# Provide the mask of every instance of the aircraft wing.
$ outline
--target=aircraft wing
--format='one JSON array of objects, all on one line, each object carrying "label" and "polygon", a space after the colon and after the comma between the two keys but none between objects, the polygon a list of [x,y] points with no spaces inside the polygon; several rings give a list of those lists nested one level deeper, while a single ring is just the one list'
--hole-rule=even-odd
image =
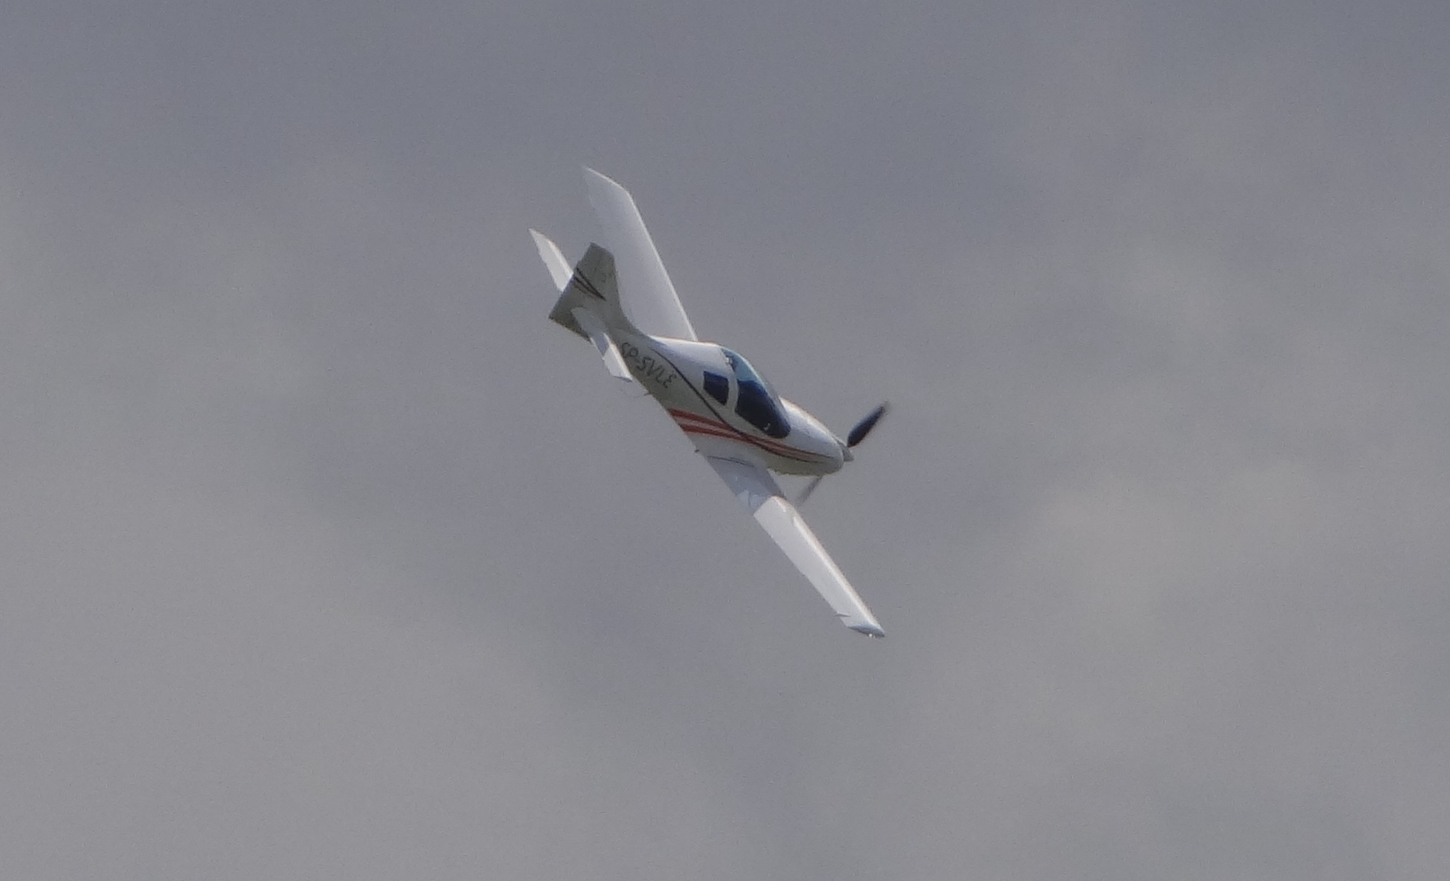
[{"label": "aircraft wing", "polygon": [[623,305],[636,325],[647,334],[697,341],[697,336],[684,310],[634,201],[626,189],[611,178],[589,168],[584,168],[590,201],[604,229],[606,243],[614,254],[623,280],[620,294]]},{"label": "aircraft wing", "polygon": [[709,463],[791,561],[810,581],[847,627],[872,637],[884,637],[884,631],[791,503],[787,501],[775,480],[763,466],[741,460],[706,456]]}]

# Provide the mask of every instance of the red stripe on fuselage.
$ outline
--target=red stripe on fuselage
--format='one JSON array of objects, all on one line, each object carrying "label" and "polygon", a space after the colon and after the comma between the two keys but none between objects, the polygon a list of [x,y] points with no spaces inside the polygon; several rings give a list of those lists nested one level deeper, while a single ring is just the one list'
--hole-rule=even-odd
[{"label": "red stripe on fuselage", "polygon": [[770,440],[751,437],[725,422],[682,410],[669,410],[670,414],[676,419],[677,423],[681,420],[692,420],[695,425],[725,432],[727,436],[745,440],[772,451],[801,453],[808,455],[820,455],[808,451],[799,449],[789,445]]},{"label": "red stripe on fuselage", "polygon": [[789,458],[810,457],[815,460],[830,460],[821,454],[770,441],[751,437],[726,423],[683,410],[669,409],[668,412],[687,434],[693,433],[744,441],[769,452]]}]

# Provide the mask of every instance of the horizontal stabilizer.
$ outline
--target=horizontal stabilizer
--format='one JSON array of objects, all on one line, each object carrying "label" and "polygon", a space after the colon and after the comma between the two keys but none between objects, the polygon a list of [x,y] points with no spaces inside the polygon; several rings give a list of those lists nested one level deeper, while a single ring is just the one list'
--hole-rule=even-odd
[{"label": "horizontal stabilizer", "polygon": [[630,373],[617,346],[609,336],[601,318],[581,306],[572,310],[572,314],[577,323],[595,346],[608,370],[612,376],[633,386],[638,386],[638,383]]},{"label": "horizontal stabilizer", "polygon": [[530,233],[535,243],[539,254],[549,272],[557,290],[562,292],[567,285],[572,272],[566,259],[557,244],[536,230],[530,229]]}]

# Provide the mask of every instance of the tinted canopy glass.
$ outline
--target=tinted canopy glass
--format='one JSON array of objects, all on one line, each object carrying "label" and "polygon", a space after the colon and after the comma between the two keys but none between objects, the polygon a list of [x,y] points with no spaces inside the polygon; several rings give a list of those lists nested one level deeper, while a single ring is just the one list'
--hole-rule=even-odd
[{"label": "tinted canopy glass", "polygon": [[704,390],[721,404],[725,404],[728,400],[729,384],[727,377],[713,372],[705,371],[703,378],[703,384]]},{"label": "tinted canopy glass", "polygon": [[778,398],[766,382],[742,356],[728,349],[721,349],[735,374],[739,391],[735,412],[769,437],[782,438],[789,434],[790,425]]}]

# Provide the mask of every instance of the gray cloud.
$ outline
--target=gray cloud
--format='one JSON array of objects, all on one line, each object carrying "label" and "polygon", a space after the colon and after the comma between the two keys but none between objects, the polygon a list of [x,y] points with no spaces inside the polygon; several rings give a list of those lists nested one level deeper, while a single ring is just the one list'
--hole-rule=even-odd
[{"label": "gray cloud", "polygon": [[[1438,7],[1063,5],[773,7],[356,5],[186,7],[150,3],[110,12],[76,4],[10,5],[0,20],[0,300],[4,307],[4,606],[0,621],[0,867],[15,877],[623,877],[1440,878],[1446,865],[1447,503],[1444,14]],[[596,165],[633,188],[697,327],[749,354],[786,394],[841,428],[888,396],[897,408],[850,470],[821,486],[808,515],[892,635],[879,645],[845,634],[650,404],[616,395],[588,349],[543,320],[552,296],[524,229],[545,228],[577,255],[593,233],[576,168]]]}]

